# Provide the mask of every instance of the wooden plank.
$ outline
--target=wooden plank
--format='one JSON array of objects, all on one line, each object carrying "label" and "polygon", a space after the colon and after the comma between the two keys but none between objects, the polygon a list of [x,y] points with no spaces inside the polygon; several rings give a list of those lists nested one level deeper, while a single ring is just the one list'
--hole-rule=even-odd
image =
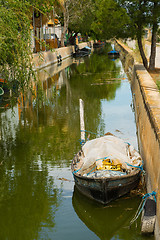
[{"label": "wooden plank", "polygon": [[85,142],[85,130],[84,115],[84,103],[82,99],[79,99],[80,111],[80,123],[81,137],[81,141],[82,143]]}]

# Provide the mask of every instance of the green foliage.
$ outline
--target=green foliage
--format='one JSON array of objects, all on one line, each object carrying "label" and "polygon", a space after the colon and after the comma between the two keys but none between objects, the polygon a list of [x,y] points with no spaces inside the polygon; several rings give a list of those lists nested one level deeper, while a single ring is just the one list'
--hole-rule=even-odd
[{"label": "green foliage", "polygon": [[76,1],[76,5],[74,6],[74,10],[70,18],[70,22],[69,27],[70,29],[75,31],[76,32],[81,32],[82,35],[86,35],[85,34],[91,35],[92,30],[91,28],[91,24],[94,22],[95,18],[95,4],[94,0],[83,0],[81,1]]},{"label": "green foliage", "polygon": [[0,14],[0,56],[1,54],[0,63],[0,69],[1,75],[5,80],[9,80],[11,81],[15,80],[20,81],[20,84],[25,81],[26,75],[30,78],[31,73],[30,56],[30,46],[29,42],[30,36],[30,24],[28,8],[28,4],[29,3],[25,4],[21,1],[15,1],[11,0],[5,3],[1,0],[0,4],[1,9]]},{"label": "green foliage", "polygon": [[34,73],[31,62],[32,62],[31,41],[31,33],[32,13],[33,9],[43,12],[44,14],[48,12],[52,9],[53,0],[46,1],[46,0],[41,1],[33,0],[35,1],[27,0],[22,1],[20,0],[10,0],[6,1],[0,0],[0,52],[0,77],[6,80],[9,85],[11,86],[10,82],[15,81],[19,83],[20,89],[23,92],[31,86],[31,81],[34,77]]},{"label": "green foliage", "polygon": [[106,39],[110,39],[114,37],[120,37],[122,38],[127,37],[128,33],[129,19],[125,10],[125,9],[120,7],[118,3],[115,2],[117,1],[111,0],[97,0],[96,3],[95,21],[92,24],[92,28],[98,38]]},{"label": "green foliage", "polygon": [[157,86],[159,91],[160,91],[160,80],[157,80],[156,83]]},{"label": "green foliage", "polygon": [[[60,21],[62,25],[65,25],[66,21],[65,23],[66,20],[68,21],[66,25],[67,25],[70,31],[79,32],[83,35],[87,35],[85,34],[91,35],[92,29],[91,30],[91,25],[95,18],[95,1],[93,0],[65,0],[63,3],[57,0],[55,0],[54,9],[55,7],[55,12],[57,13],[59,21]],[[64,15],[66,15],[66,19],[65,19]]]},{"label": "green foliage", "polygon": [[155,59],[156,53],[155,55],[156,49],[156,38],[158,27],[158,23],[160,23],[160,1],[156,0],[146,1],[148,0],[117,0],[121,6],[125,8],[129,18],[132,24],[132,28],[134,33],[134,37],[137,39],[140,52],[145,68],[148,69],[148,61],[146,56],[145,55],[144,50],[142,44],[142,39],[144,35],[144,31],[145,27],[149,27],[152,28],[151,53],[149,59],[149,69],[152,70],[155,68]]},{"label": "green foliage", "polygon": [[[160,1],[156,0],[147,1],[145,0],[140,0],[142,1],[136,0],[117,0],[117,1],[120,5],[122,7],[126,10],[127,14],[130,19],[130,21],[132,24],[132,29],[134,32],[134,36],[143,36],[145,32],[144,33],[144,28],[149,26],[152,27],[153,23],[155,23],[156,21],[157,25],[160,21]],[[154,6],[156,3],[156,9]]]},{"label": "green foliage", "polygon": [[148,1],[131,0],[129,1],[123,0],[118,0],[119,4],[125,9],[127,13],[131,23],[130,26],[133,32],[133,37],[137,36],[137,38],[144,35],[144,27],[146,27],[148,23],[147,18],[147,4],[144,4]]}]

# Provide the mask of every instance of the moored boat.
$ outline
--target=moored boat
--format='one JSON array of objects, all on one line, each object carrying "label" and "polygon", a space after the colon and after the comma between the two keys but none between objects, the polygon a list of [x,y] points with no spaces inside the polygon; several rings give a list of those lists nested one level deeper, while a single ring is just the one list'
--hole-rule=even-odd
[{"label": "moored boat", "polygon": [[87,46],[85,46],[85,47],[81,49],[77,49],[75,52],[74,54],[73,52],[73,57],[83,57],[88,56],[91,52],[91,48]]},{"label": "moored boat", "polygon": [[93,48],[99,48],[105,46],[105,42],[98,41],[98,42],[93,43]]},{"label": "moored boat", "polygon": [[114,48],[112,51],[108,52],[108,55],[114,57],[119,57],[120,56],[120,52],[115,50]]},{"label": "moored boat", "polygon": [[0,87],[0,100],[1,100],[4,94],[4,92],[3,88]]},{"label": "moored boat", "polygon": [[3,88],[3,89],[5,93],[10,91],[10,89],[14,91],[15,93],[18,89],[19,83],[17,80],[7,81],[2,78],[0,78],[0,87]]},{"label": "moored boat", "polygon": [[141,157],[134,147],[128,143],[110,133],[108,133],[101,137],[94,139],[85,142],[85,137],[84,110],[84,104],[82,99],[80,99],[80,114],[81,136],[81,142],[82,146],[80,151],[76,154],[72,162],[71,167],[72,172],[75,182],[76,187],[81,193],[94,200],[100,203],[105,204],[120,197],[124,195],[136,187],[139,181],[141,173],[143,162]]},{"label": "moored boat", "polygon": [[124,195],[137,186],[141,174],[142,166],[142,161],[141,157],[137,151],[129,144],[124,142],[120,139],[112,135],[108,135],[103,137],[98,138],[88,141],[83,145],[81,150],[77,153],[72,162],[72,166],[71,167],[77,189],[83,194],[92,199],[103,204],[107,204],[107,203],[120,197]]}]

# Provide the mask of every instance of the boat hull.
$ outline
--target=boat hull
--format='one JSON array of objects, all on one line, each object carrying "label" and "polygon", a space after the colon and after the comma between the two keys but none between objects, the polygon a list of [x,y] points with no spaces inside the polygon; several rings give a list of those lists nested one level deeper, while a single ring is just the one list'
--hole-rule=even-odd
[{"label": "boat hull", "polygon": [[11,88],[15,93],[18,89],[19,84],[18,81],[15,80],[8,82],[5,80],[1,78],[0,79],[0,87],[3,88],[4,92],[5,93],[10,91]]},{"label": "boat hull", "polygon": [[139,181],[140,175],[140,171],[136,171],[136,173],[131,175],[129,175],[113,178],[89,178],[81,176],[77,174],[73,174],[75,182],[76,187],[81,193],[90,198],[102,204],[106,204],[113,200],[114,200],[128,193],[128,192],[136,187]]},{"label": "boat hull", "polygon": [[105,46],[105,43],[94,43],[93,46],[93,48],[99,48]]},{"label": "boat hull", "polygon": [[72,55],[74,58],[79,57],[84,57],[89,55],[91,53],[87,52],[83,51],[85,52],[81,52],[73,53],[73,55]]},{"label": "boat hull", "polygon": [[79,49],[76,51],[75,52],[74,54],[73,52],[73,57],[83,57],[87,56],[91,53],[91,49],[89,48],[83,47],[85,48]]}]

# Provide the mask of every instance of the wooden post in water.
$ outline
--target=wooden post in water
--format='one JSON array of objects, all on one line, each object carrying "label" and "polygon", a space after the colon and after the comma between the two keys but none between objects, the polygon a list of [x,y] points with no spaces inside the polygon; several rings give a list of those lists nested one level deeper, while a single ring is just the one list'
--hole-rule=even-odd
[{"label": "wooden post in water", "polygon": [[80,123],[81,137],[81,143],[85,143],[85,130],[84,115],[84,103],[82,99],[79,99],[80,111]]}]

